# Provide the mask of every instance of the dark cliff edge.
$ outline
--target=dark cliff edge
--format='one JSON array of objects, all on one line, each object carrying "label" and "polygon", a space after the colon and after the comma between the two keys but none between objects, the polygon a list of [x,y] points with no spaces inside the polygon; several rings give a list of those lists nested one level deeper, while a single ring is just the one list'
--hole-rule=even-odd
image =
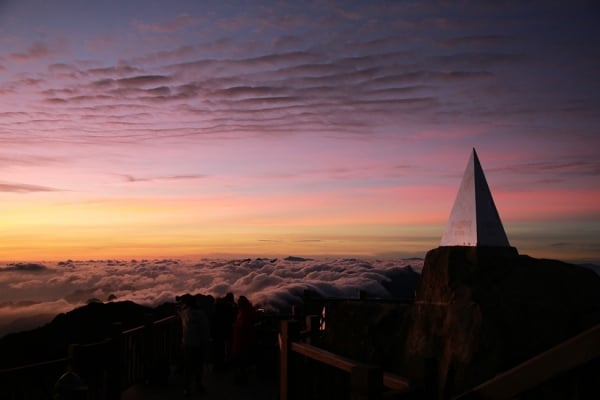
[{"label": "dark cliff edge", "polygon": [[8,334],[0,339],[0,369],[7,368],[66,357],[69,344],[85,344],[97,342],[110,337],[115,329],[125,330],[142,325],[146,322],[159,319],[174,314],[176,309],[175,303],[167,303],[155,308],[146,307],[129,301],[103,303],[94,302],[65,313],[59,314],[49,323],[32,330]]}]

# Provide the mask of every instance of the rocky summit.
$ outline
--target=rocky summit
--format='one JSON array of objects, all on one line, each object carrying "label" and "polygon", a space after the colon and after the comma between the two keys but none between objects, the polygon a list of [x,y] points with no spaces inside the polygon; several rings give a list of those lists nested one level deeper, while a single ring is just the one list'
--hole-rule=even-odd
[{"label": "rocky summit", "polygon": [[600,322],[600,277],[591,270],[558,261],[539,259],[517,254],[509,248],[498,248],[450,246],[433,249],[426,256],[422,276],[416,291],[415,302],[408,314],[408,326],[401,363],[401,372],[416,380],[423,379],[426,364],[433,364],[440,396],[445,398],[462,392],[558,344]]}]

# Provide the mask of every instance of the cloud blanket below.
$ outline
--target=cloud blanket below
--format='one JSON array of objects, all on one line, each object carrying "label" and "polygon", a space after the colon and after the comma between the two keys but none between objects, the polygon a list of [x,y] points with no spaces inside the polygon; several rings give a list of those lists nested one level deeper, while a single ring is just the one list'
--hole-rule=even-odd
[{"label": "cloud blanket below", "polygon": [[236,296],[245,295],[253,302],[268,309],[282,310],[291,304],[299,302],[306,288],[328,297],[356,297],[361,289],[373,296],[389,297],[388,283],[408,266],[419,273],[424,262],[419,259],[402,260],[308,259],[289,257],[284,259],[260,259],[227,260],[205,259],[198,261],[187,261],[172,259],[123,261],[119,260],[62,261],[57,263],[29,264],[9,264],[0,266],[0,336],[9,332],[34,327],[49,320],[55,315],[86,303],[91,299],[106,301],[112,299],[133,301],[141,304],[153,306],[174,301],[176,295],[187,293],[201,293],[222,296],[231,290]]}]

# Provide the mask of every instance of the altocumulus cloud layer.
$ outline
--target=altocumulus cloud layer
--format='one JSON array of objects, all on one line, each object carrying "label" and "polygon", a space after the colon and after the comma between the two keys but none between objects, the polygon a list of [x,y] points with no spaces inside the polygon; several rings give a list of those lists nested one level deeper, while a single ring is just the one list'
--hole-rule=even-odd
[{"label": "altocumulus cloud layer", "polygon": [[316,259],[312,260],[288,258],[284,259],[205,260],[195,262],[167,259],[157,260],[105,261],[66,261],[50,264],[19,263],[0,266],[0,334],[46,322],[55,315],[85,304],[90,298],[105,301],[112,297],[118,300],[131,300],[144,305],[155,306],[164,302],[172,302],[176,296],[185,293],[201,293],[222,296],[230,290],[237,295],[246,295],[255,303],[274,310],[281,309],[300,300],[304,289],[311,289],[323,295],[333,297],[356,297],[359,288],[374,296],[385,297],[390,295],[382,283],[390,281],[391,276],[408,266],[419,272],[422,267],[422,260],[367,261],[355,259]]},{"label": "altocumulus cloud layer", "polygon": [[[516,9],[512,4],[440,4],[436,2],[316,2],[312,4],[271,2],[232,9],[217,7],[206,9],[193,2],[184,2],[185,8],[174,7],[169,15],[155,15],[145,9],[135,14],[102,8],[92,11],[74,2],[62,2],[74,15],[108,21],[113,30],[81,33],[71,24],[48,30],[66,33],[7,40],[6,50],[0,52],[0,70],[8,75],[0,85],[0,94],[9,99],[0,115],[0,139],[8,143],[43,140],[81,144],[200,137],[228,139],[232,136],[265,135],[308,132],[347,136],[396,131],[398,125],[405,126],[405,137],[411,141],[420,129],[409,129],[416,122],[430,121],[435,126],[491,123],[501,118],[528,118],[528,131],[547,136],[547,125],[532,123],[534,116],[554,120],[557,114],[583,129],[598,101],[589,94],[597,84],[587,79],[592,66],[584,49],[595,44],[594,34],[586,30],[592,19],[588,10],[577,3],[572,9],[528,3]],[[568,85],[543,64],[562,62],[558,54],[569,60],[558,69],[569,75]],[[563,35],[557,28],[567,20],[580,25],[578,30],[566,25]],[[52,18],[40,15],[47,25],[63,14],[58,8]],[[545,73],[530,73],[544,68]],[[498,129],[506,134],[511,129]]]}]

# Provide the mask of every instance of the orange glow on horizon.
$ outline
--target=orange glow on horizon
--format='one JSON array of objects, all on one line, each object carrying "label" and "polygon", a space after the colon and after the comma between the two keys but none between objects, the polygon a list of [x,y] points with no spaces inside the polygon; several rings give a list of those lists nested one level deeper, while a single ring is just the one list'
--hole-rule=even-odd
[{"label": "orange glow on horizon", "polygon": [[[228,255],[280,256],[293,254],[366,256],[398,253],[421,254],[438,245],[451,205],[448,200],[456,194],[447,187],[400,187],[321,193],[265,196],[261,194],[243,196],[243,202],[238,196],[212,195],[177,197],[91,199],[56,195],[8,199],[0,207],[4,216],[0,260],[59,260],[67,258],[88,259],[121,257],[132,258]],[[498,192],[496,201],[502,218],[508,222],[541,220],[550,213],[557,217],[568,218],[594,212],[600,192],[592,190],[565,193],[560,191],[518,192]]]}]

